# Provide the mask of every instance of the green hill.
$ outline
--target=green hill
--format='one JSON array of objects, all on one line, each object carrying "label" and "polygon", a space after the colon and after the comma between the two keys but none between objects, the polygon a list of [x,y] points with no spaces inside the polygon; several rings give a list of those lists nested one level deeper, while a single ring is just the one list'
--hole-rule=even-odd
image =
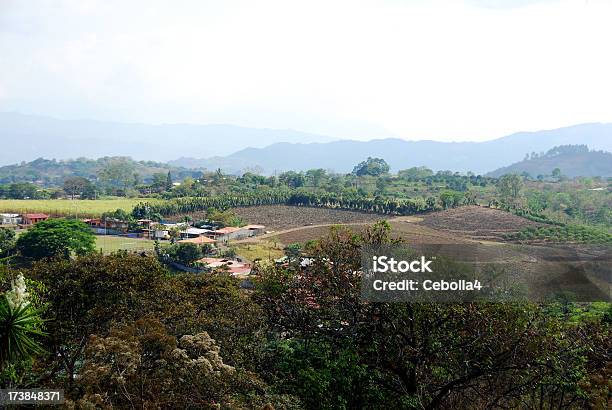
[{"label": "green hill", "polygon": [[542,176],[548,176],[552,175],[554,170],[558,168],[561,172],[561,174],[570,177],[589,176],[612,177],[612,153],[601,151],[590,151],[586,145],[565,145],[556,147],[543,154],[532,153],[527,155],[524,160],[505,167],[500,168],[487,174],[487,176],[498,177],[507,174],[520,174],[527,173],[533,177]]},{"label": "green hill", "polygon": [[155,173],[166,173],[170,171],[175,178],[181,179],[187,176],[198,174],[197,170],[187,169],[162,163],[150,161],[135,161],[128,157],[104,157],[97,159],[80,158],[72,160],[60,160],[39,158],[34,161],[0,167],[0,184],[23,182],[32,182],[45,187],[62,185],[64,178],[76,176],[83,177],[91,181],[96,181],[102,170],[107,169],[111,166],[119,167],[145,182],[150,180]]}]

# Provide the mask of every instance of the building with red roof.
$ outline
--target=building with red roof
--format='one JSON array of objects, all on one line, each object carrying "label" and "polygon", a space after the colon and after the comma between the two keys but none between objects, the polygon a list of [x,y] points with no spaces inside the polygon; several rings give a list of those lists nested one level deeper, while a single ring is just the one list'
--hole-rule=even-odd
[{"label": "building with red roof", "polygon": [[41,213],[28,213],[22,215],[22,224],[25,225],[32,225],[39,222],[49,219],[49,215]]}]

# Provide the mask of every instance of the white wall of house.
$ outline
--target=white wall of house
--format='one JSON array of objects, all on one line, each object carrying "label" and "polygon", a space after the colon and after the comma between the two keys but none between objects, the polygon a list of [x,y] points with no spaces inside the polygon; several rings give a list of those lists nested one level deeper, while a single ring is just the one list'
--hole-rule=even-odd
[{"label": "white wall of house", "polygon": [[22,223],[22,218],[17,214],[13,214],[3,213],[1,214],[0,215],[0,224],[7,225],[16,225]]}]

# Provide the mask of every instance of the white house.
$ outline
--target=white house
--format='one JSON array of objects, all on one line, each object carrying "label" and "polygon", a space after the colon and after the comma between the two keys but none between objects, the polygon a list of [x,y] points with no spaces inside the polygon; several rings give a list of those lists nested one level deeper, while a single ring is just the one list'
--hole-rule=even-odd
[{"label": "white house", "polygon": [[19,214],[7,213],[1,213],[0,216],[0,224],[5,225],[16,225],[21,223],[22,219]]}]

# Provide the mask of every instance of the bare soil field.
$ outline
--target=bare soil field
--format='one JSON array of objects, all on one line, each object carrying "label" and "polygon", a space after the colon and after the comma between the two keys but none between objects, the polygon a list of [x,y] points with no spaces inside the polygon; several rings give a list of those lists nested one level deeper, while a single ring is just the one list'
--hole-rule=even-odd
[{"label": "bare soil field", "polygon": [[[405,221],[398,218],[389,220],[392,229],[391,236],[395,238],[400,238],[410,244],[457,244],[472,243],[472,240],[464,238],[441,231],[438,231],[414,222]],[[281,231],[275,235],[279,242],[286,244],[298,242],[305,242],[311,240],[320,238],[328,234],[331,226],[326,226],[302,227]],[[357,233],[363,231],[371,223],[360,223],[358,224],[343,224],[342,226],[347,228]]]},{"label": "bare soil field", "polygon": [[405,221],[401,219],[389,220],[392,230],[392,236],[402,239],[408,243],[421,244],[457,244],[472,243],[470,239],[451,233],[442,230],[438,230],[431,227],[427,226],[422,222],[415,222]]},{"label": "bare soil field", "polygon": [[470,243],[474,241],[502,241],[505,234],[518,231],[529,226],[539,226],[540,224],[500,210],[474,206],[467,206],[417,217],[394,217],[341,210],[274,205],[270,206],[236,208],[235,212],[247,222],[266,225],[267,229],[275,232],[266,237],[274,237],[281,243],[305,242],[326,235],[332,225],[343,225],[357,232],[361,231],[367,226],[379,220],[387,220],[391,224],[393,236],[401,238],[410,243],[421,244],[455,244]]},{"label": "bare soil field", "polygon": [[527,227],[533,226],[534,228],[543,225],[501,210],[475,206],[465,206],[457,208],[429,214],[424,216],[422,224],[433,229],[466,238],[478,240],[485,240],[502,241],[505,234],[517,232]]},{"label": "bare soil field", "polygon": [[282,205],[271,205],[267,206],[247,207],[233,209],[235,213],[249,223],[265,225],[267,230],[282,230],[302,226],[329,224],[346,224],[366,222],[374,222],[385,218],[385,216],[344,210],[290,206]]},{"label": "bare soil field", "polygon": [[[538,299],[554,290],[562,291],[569,288],[582,300],[605,300],[609,289],[609,269],[601,273],[601,266],[609,265],[609,253],[559,244],[553,251],[550,244],[546,246],[520,245],[503,242],[504,234],[518,231],[526,227],[542,225],[503,211],[475,206],[463,207],[416,217],[394,217],[345,211],[283,206],[264,206],[236,209],[237,213],[248,222],[265,224],[273,232],[261,236],[237,241],[238,246],[255,246],[271,242],[277,250],[286,245],[297,242],[302,243],[325,236],[333,225],[341,225],[358,233],[378,220],[385,219],[391,224],[392,236],[401,238],[416,249],[434,249],[427,246],[432,245],[442,254],[458,261],[479,265],[494,264],[504,271],[513,282],[522,283],[530,296]],[[607,260],[591,267],[592,261],[598,260],[602,253],[608,256]]]}]

